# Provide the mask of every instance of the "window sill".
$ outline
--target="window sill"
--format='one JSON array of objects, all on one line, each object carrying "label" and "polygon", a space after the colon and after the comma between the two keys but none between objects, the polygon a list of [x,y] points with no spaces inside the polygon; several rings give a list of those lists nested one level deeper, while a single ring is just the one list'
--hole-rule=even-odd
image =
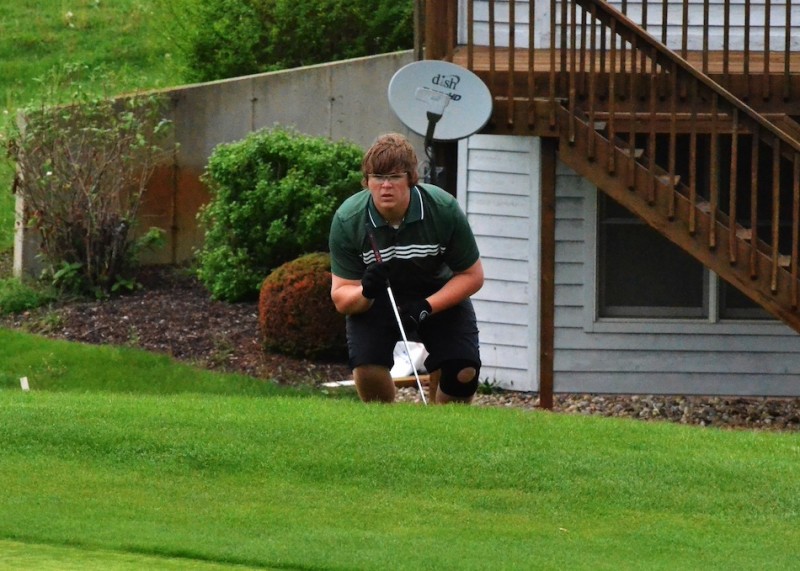
[{"label": "window sill", "polygon": [[707,318],[600,318],[588,322],[583,329],[588,333],[675,334],[691,335],[696,334],[731,335],[770,335],[779,336],[796,334],[791,328],[776,320],[727,320],[715,322]]}]

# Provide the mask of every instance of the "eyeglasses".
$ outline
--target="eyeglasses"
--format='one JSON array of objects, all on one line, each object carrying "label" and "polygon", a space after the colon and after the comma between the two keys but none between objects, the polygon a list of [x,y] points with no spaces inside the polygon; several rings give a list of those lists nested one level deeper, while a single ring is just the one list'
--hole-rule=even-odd
[{"label": "eyeglasses", "polygon": [[397,184],[404,180],[406,176],[406,173],[377,174],[370,173],[368,176],[370,180],[382,184],[385,182],[388,182],[392,184]]}]

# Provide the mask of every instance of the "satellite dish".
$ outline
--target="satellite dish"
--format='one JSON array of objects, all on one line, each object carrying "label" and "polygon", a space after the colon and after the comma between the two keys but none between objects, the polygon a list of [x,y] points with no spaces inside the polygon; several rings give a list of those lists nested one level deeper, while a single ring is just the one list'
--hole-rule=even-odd
[{"label": "satellite dish", "polygon": [[492,97],[488,88],[479,77],[469,70],[449,62],[437,60],[424,60],[408,64],[396,72],[389,83],[388,94],[390,106],[401,121],[413,131],[426,137],[426,147],[432,140],[449,141],[465,138],[480,130],[490,119],[492,108]]}]

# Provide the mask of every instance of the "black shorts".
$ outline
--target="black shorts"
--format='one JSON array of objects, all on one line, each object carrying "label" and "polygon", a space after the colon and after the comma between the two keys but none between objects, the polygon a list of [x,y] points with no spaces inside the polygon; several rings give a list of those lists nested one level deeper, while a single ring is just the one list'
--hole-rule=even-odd
[{"label": "black shorts", "polygon": [[[444,361],[459,359],[473,361],[480,367],[479,337],[475,313],[471,302],[468,298],[457,305],[442,312],[429,316],[415,333],[406,331],[409,341],[420,341],[429,353],[424,366],[428,372],[438,370]],[[393,353],[396,343],[402,339],[388,296],[379,296],[370,309],[365,312],[348,316],[346,328],[350,368],[364,365],[378,365],[391,368],[394,362]]]}]

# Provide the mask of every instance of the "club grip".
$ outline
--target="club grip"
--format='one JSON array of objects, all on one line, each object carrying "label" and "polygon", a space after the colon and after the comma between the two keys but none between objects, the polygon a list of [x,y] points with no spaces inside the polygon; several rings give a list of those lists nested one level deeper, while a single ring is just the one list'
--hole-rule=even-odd
[{"label": "club grip", "polygon": [[372,227],[369,222],[365,222],[365,227],[366,233],[370,243],[372,250],[377,262],[382,264],[382,258],[373,232]]}]

